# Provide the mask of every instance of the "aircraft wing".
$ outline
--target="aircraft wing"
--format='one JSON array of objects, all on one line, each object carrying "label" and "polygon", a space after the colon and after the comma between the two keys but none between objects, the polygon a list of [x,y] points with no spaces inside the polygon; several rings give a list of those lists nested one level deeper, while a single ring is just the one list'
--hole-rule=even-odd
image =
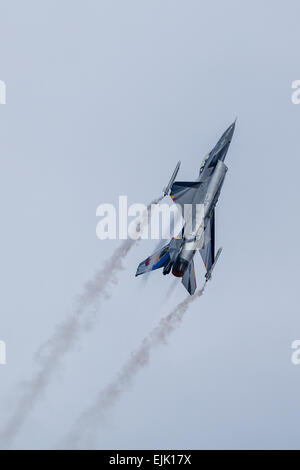
[{"label": "aircraft wing", "polygon": [[136,276],[158,269],[162,267],[168,262],[170,258],[169,249],[169,244],[168,244],[156,251],[150,256],[145,260],[140,263],[138,267],[136,272]]},{"label": "aircraft wing", "polygon": [[182,278],[182,283],[189,293],[191,295],[193,295],[197,287],[196,280],[194,265],[194,262],[192,258]]},{"label": "aircraft wing", "polygon": [[202,203],[202,201],[194,200],[198,192],[199,188],[202,183],[200,182],[174,182],[171,188],[170,195],[171,199],[172,197],[173,202],[180,205],[182,210],[182,215],[184,208],[184,204]]},{"label": "aircraft wing", "polygon": [[213,210],[211,217],[205,229],[204,236],[204,246],[199,251],[205,265],[206,271],[209,271],[215,260],[215,210]]},{"label": "aircraft wing", "polygon": [[209,177],[207,180],[199,182],[200,181],[192,182],[182,182],[178,181],[174,183],[171,188],[170,195],[174,203],[179,205],[182,211],[182,215],[184,215],[184,204],[203,204],[205,199],[206,192],[209,180]]}]

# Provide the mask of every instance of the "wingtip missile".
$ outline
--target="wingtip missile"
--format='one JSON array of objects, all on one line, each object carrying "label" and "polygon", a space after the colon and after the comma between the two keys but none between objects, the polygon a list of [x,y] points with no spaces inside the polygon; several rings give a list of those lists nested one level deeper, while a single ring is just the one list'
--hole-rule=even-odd
[{"label": "wingtip missile", "polygon": [[207,272],[205,276],[206,280],[207,281],[211,279],[212,273],[213,270],[220,255],[222,251],[222,247],[220,247],[217,252],[215,258],[214,262],[211,267],[209,271]]},{"label": "wingtip missile", "polygon": [[181,164],[181,160],[180,162],[179,160],[172,175],[170,180],[168,184],[163,190],[163,195],[164,197],[168,195],[169,195],[171,188],[174,182],[179,170]]}]

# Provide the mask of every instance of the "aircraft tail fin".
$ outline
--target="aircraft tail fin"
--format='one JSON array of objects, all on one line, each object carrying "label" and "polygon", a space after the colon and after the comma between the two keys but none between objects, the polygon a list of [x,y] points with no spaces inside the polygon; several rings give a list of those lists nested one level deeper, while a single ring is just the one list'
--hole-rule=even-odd
[{"label": "aircraft tail fin", "polygon": [[193,295],[197,287],[196,280],[194,264],[193,258],[189,264],[182,278],[182,283],[189,293],[191,295]]}]

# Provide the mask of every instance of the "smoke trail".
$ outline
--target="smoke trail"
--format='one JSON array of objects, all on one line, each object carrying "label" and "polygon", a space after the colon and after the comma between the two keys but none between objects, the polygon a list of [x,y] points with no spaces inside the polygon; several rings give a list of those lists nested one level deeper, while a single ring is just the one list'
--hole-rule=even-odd
[{"label": "smoke trail", "polygon": [[[145,287],[151,275],[151,271],[147,272],[146,272],[141,276],[140,277],[140,281],[143,285]],[[166,245],[166,240],[162,239],[164,240],[160,240],[156,245],[153,251],[155,252],[161,249],[162,249],[163,246]]]},{"label": "smoke trail", "polygon": [[[42,346],[36,354],[36,359],[38,362],[38,370],[31,380],[24,383],[19,387],[21,391],[16,408],[0,432],[0,448],[9,447],[19,430],[30,414],[34,406],[43,395],[52,377],[61,364],[63,357],[74,348],[78,341],[82,332],[92,328],[97,318],[96,313],[90,313],[84,316],[82,315],[88,307],[92,306],[99,299],[106,299],[109,297],[108,288],[111,284],[117,282],[117,274],[123,269],[122,262],[130,250],[134,245],[138,239],[136,240],[128,239],[123,241],[108,260],[104,264],[103,268],[94,275],[93,279],[86,283],[82,294],[78,297],[76,307],[74,311],[70,316],[57,326],[53,334]],[[160,197],[149,204],[144,212],[136,221],[136,232],[141,233],[147,224],[152,204],[158,204],[163,197]]]},{"label": "smoke trail", "polygon": [[95,404],[82,413],[76,422],[73,430],[66,437],[63,442],[63,448],[78,448],[80,440],[85,432],[87,446],[90,447],[96,433],[96,429],[99,423],[109,408],[113,406],[131,383],[134,378],[139,371],[148,364],[151,351],[156,347],[165,343],[168,337],[181,322],[190,304],[204,293],[206,282],[203,287],[193,296],[188,297],[180,303],[165,317],[161,319],[159,323],[142,342],[139,348],[133,353],[128,361],[121,370],[116,379],[109,384],[98,396]]}]

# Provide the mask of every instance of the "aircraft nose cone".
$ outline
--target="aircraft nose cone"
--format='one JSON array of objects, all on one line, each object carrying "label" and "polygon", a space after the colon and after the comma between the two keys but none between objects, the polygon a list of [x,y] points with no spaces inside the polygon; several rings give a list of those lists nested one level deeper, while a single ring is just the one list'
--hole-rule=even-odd
[{"label": "aircraft nose cone", "polygon": [[232,139],[233,134],[235,129],[236,119],[235,120],[229,127],[226,132],[226,139],[227,141],[231,141]]},{"label": "aircraft nose cone", "polygon": [[217,156],[218,154],[218,159],[224,161],[230,144],[232,139],[235,127],[236,121],[236,119],[227,129],[224,133],[221,138],[218,142],[213,151]]}]

